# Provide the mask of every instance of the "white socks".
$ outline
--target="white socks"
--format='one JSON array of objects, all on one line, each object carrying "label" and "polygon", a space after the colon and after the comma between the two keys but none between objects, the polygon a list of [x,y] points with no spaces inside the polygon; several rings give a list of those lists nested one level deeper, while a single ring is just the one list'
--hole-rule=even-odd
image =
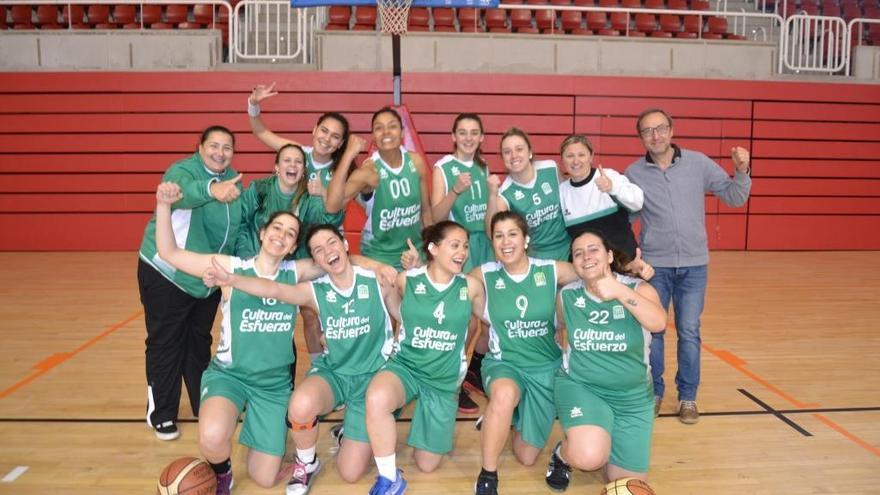
[{"label": "white socks", "polygon": [[388,456],[375,457],[375,461],[380,475],[392,481],[397,480],[396,455],[394,453]]},{"label": "white socks", "polygon": [[315,461],[316,449],[316,444],[311,447],[306,449],[296,449],[298,459],[305,464],[310,464]]}]

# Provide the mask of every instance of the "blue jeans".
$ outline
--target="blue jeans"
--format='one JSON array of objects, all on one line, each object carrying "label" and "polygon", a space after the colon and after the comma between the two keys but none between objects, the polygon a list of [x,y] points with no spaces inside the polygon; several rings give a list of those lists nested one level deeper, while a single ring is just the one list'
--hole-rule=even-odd
[{"label": "blue jeans", "polygon": [[[678,390],[678,400],[695,401],[700,378],[700,354],[701,350],[700,317],[703,310],[708,271],[706,265],[673,268],[655,267],[655,274],[650,283],[658,293],[662,307],[668,311],[670,298],[673,304],[677,337],[677,349],[678,369],[675,380]],[[650,348],[650,363],[652,371],[655,396],[663,397],[665,390],[663,375],[665,370],[664,345],[665,330],[659,333],[654,333]]]}]

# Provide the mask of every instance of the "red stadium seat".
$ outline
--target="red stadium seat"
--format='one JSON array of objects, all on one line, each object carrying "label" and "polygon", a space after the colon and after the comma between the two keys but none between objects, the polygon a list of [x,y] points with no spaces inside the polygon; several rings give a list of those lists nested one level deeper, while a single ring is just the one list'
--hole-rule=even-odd
[{"label": "red stadium seat", "polygon": [[162,17],[161,6],[157,5],[149,4],[151,5],[142,5],[141,10],[141,20],[143,25],[149,27],[155,24],[161,23]]},{"label": "red stadium seat", "polygon": [[689,10],[686,0],[667,0],[667,8],[675,10]]},{"label": "red stadium seat", "polygon": [[599,0],[598,5],[602,7],[620,7],[620,3],[619,0]]},{"label": "red stadium seat", "polygon": [[641,0],[622,0],[621,5],[622,7],[627,8],[640,8],[642,7]]},{"label": "red stadium seat", "polygon": [[693,10],[706,11],[711,10],[711,6],[708,0],[691,0],[691,9]]},{"label": "red stadium seat", "polygon": [[726,34],[728,27],[728,23],[726,18],[720,17],[709,17],[707,20],[707,29],[709,33],[720,34]]},{"label": "red stadium seat", "polygon": [[799,12],[804,12],[810,15],[818,15],[819,11],[817,5],[812,2],[805,2],[800,5]]},{"label": "red stadium seat", "polygon": [[375,30],[376,22],[376,7],[372,6],[359,5],[355,7],[355,23],[354,30]]},{"label": "red stadium seat", "polygon": [[744,36],[731,33],[729,33],[725,35],[725,39],[730,40],[746,40],[746,37]]},{"label": "red stadium seat", "polygon": [[688,33],[700,33],[702,30],[702,25],[700,17],[696,15],[687,15],[683,17],[683,21],[684,31]]},{"label": "red stadium seat", "polygon": [[193,5],[193,16],[194,22],[206,26],[215,21],[215,10],[213,5],[205,4]]},{"label": "red stadium seat", "polygon": [[660,24],[660,29],[665,32],[672,33],[677,33],[681,31],[682,26],[681,19],[678,15],[668,14],[661,14],[659,22]]},{"label": "red stadium seat", "polygon": [[618,30],[612,29],[600,29],[602,30],[598,30],[597,34],[601,36],[620,36],[620,32]]},{"label": "red stadium seat", "polygon": [[452,31],[454,31],[455,19],[454,11],[450,8],[432,8],[431,12],[433,19],[434,27],[435,31],[444,30],[441,28],[453,28]]},{"label": "red stadium seat", "polygon": [[173,4],[165,6],[165,22],[176,26],[188,21],[188,10],[186,5]]},{"label": "red stadium seat", "polygon": [[822,15],[826,16],[837,17],[841,17],[841,10],[838,4],[824,4],[822,10]]},{"label": "red stadium seat", "polygon": [[571,4],[571,0],[550,0],[549,4],[556,6],[570,6]]},{"label": "red stadium seat", "polygon": [[408,19],[407,18],[408,27],[429,27],[430,14],[427,8],[423,7],[412,7],[409,12]]},{"label": "red stadium seat", "polygon": [[115,23],[111,23],[110,18],[110,6],[105,4],[96,4],[87,6],[86,15],[88,24],[96,28],[103,29],[113,29],[117,27]]},{"label": "red stadium seat", "polygon": [[650,36],[654,38],[671,38],[673,37],[673,33],[664,31],[653,31]]},{"label": "red stadium seat", "polygon": [[610,15],[611,28],[625,33],[628,29],[629,23],[629,17],[627,13],[623,12],[612,12]]},{"label": "red stadium seat", "polygon": [[691,32],[678,32],[674,34],[676,38],[692,39],[696,39],[698,37],[697,33]]},{"label": "red stadium seat", "polygon": [[525,27],[520,27],[516,29],[517,34],[518,33],[525,34],[540,34],[540,30],[535,27],[529,26],[523,26]]},{"label": "red stadium seat", "polygon": [[592,7],[590,6],[595,6],[596,4],[595,0],[574,0],[573,4],[576,6],[587,6]]},{"label": "red stadium seat", "polygon": [[325,29],[330,30],[348,30],[351,17],[351,6],[330,6],[328,10],[328,23]]},{"label": "red stadium seat", "polygon": [[557,32],[560,30],[556,25],[556,12],[551,10],[535,10],[535,26],[543,31]]},{"label": "red stadium seat", "polygon": [[550,2],[547,0],[526,0],[526,4],[533,5],[546,5]]},{"label": "red stadium seat", "polygon": [[586,22],[587,28],[591,30],[596,31],[604,29],[607,27],[608,21],[607,12],[599,12],[591,11],[587,13]]},{"label": "red stadium seat", "polygon": [[507,28],[507,12],[503,9],[491,8],[485,10],[485,20],[487,28],[491,29],[498,28]]},{"label": "red stadium seat", "polygon": [[566,31],[572,31],[581,27],[583,19],[583,14],[579,11],[563,11],[561,14],[561,28]]},{"label": "red stadium seat", "polygon": [[723,39],[723,35],[721,34],[715,33],[711,33],[707,32],[702,35],[703,40],[704,39],[713,40],[718,40]]},{"label": "red stadium seat", "polygon": [[645,3],[644,7],[646,8],[653,9],[662,9],[666,8],[666,7],[663,0],[646,0]]},{"label": "red stadium seat", "polygon": [[485,30],[480,19],[480,10],[473,8],[460,8],[458,11],[459,24],[462,32],[484,32]]},{"label": "red stadium seat", "polygon": [[42,29],[51,29],[60,27],[58,19],[58,7],[55,5],[38,5],[36,11],[37,25]]},{"label": "red stadium seat", "polygon": [[29,5],[13,5],[11,8],[11,18],[14,29],[33,29],[35,28],[32,21],[33,13],[33,8]]},{"label": "red stadium seat", "polygon": [[569,34],[574,35],[592,35],[593,31],[588,29],[580,28],[575,28],[577,29],[572,29]]},{"label": "red stadium seat", "polygon": [[627,34],[628,37],[645,37],[648,35],[645,33],[640,31],[634,30],[630,30]]},{"label": "red stadium seat", "polygon": [[511,27],[517,29],[525,27],[532,27],[532,12],[529,10],[511,10],[510,15]]},{"label": "red stadium seat", "polygon": [[6,17],[7,19],[7,7],[4,5],[0,5],[0,29],[7,29],[7,26],[8,28]]},{"label": "red stadium seat", "polygon": [[62,12],[62,17],[64,26],[68,26],[77,29],[89,28],[85,21],[85,9],[83,5],[64,5]]},{"label": "red stadium seat", "polygon": [[635,16],[635,24],[636,30],[645,33],[650,33],[657,30],[657,23],[655,15],[651,14],[637,13]]}]

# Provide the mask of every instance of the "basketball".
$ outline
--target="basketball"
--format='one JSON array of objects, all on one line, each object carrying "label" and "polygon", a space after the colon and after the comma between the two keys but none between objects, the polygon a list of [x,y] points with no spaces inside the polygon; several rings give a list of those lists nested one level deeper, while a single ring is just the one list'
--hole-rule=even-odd
[{"label": "basketball", "polygon": [[214,495],[216,491],[216,479],[215,474],[208,463],[200,459],[192,457],[185,457],[174,460],[164,468],[158,480],[157,495]]},{"label": "basketball", "polygon": [[634,478],[622,478],[609,483],[605,486],[600,493],[600,495],[655,495],[655,493],[647,483],[641,480]]}]

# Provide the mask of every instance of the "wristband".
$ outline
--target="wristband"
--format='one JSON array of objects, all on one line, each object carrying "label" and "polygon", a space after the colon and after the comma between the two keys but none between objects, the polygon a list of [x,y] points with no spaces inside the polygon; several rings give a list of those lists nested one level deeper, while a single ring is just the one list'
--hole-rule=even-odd
[{"label": "wristband", "polygon": [[252,104],[248,98],[248,107],[247,111],[249,116],[252,117],[257,117],[260,115],[261,111],[259,104]]}]

